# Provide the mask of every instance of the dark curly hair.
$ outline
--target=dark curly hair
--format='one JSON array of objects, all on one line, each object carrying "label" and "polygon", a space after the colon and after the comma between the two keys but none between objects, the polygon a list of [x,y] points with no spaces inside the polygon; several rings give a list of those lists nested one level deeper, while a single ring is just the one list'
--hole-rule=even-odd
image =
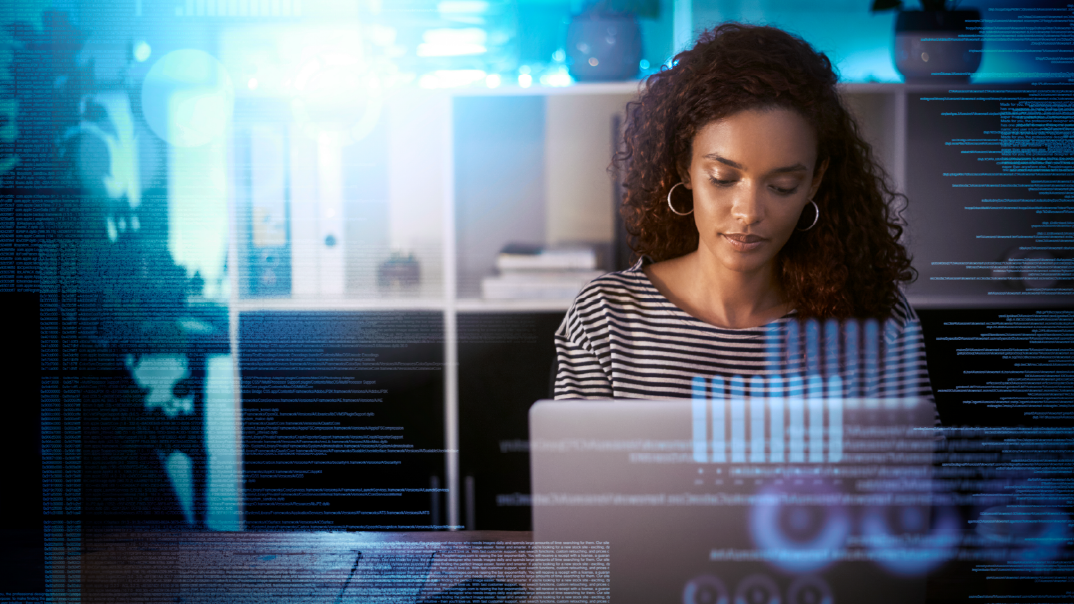
[{"label": "dark curly hair", "polygon": [[801,39],[773,27],[726,23],[703,33],[694,47],[677,55],[671,65],[648,78],[639,99],[628,103],[624,147],[616,154],[613,166],[624,182],[625,196],[621,210],[635,253],[659,261],[674,258],[698,249],[699,235],[693,218],[673,215],[665,201],[669,190],[689,168],[694,136],[707,124],[746,109],[786,108],[799,113],[814,128],[818,146],[818,165],[826,159],[829,167],[814,198],[822,217],[813,229],[795,232],[778,255],[776,269],[784,293],[802,318],[887,317],[898,302],[898,284],[917,277],[905,248],[898,241],[904,231],[894,201],[906,198],[895,192],[836,89],[837,79],[828,58]]}]

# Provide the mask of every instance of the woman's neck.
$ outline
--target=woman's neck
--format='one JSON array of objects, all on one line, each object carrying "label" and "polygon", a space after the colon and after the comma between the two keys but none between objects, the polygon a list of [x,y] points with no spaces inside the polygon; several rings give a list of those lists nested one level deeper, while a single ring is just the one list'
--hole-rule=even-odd
[{"label": "woman's neck", "polygon": [[761,270],[748,272],[730,271],[696,251],[682,257],[647,266],[645,272],[655,287],[674,304],[696,318],[716,326],[736,329],[763,325],[783,316],[794,307],[784,300],[775,274],[774,267],[770,265]]}]

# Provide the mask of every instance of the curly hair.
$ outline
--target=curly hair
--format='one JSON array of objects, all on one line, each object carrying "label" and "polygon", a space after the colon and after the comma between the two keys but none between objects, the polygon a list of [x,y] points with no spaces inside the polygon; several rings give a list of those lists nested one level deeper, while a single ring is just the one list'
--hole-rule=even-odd
[{"label": "curly hair", "polygon": [[802,318],[887,317],[899,300],[898,285],[917,277],[906,250],[898,241],[904,231],[895,200],[906,198],[895,192],[836,89],[837,79],[828,58],[801,39],[773,27],[726,23],[703,33],[694,47],[675,56],[674,63],[649,77],[639,98],[628,103],[624,145],[612,163],[626,189],[621,211],[635,252],[661,262],[697,250],[700,238],[693,218],[674,215],[665,201],[669,190],[689,168],[694,136],[707,124],[747,109],[785,108],[797,112],[814,128],[818,146],[818,165],[827,159],[828,169],[814,198],[822,218],[810,231],[796,231],[776,257],[776,273],[784,293]]}]

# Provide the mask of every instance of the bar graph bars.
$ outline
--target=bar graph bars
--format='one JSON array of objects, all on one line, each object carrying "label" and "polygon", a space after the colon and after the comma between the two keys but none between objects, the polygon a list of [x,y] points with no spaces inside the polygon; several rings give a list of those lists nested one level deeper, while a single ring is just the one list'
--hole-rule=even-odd
[{"label": "bar graph bars", "polygon": [[[818,384],[817,396],[784,398],[777,396],[749,396],[732,392],[724,397],[724,381],[718,377],[711,380],[699,377],[693,380],[692,421],[692,460],[699,463],[784,463],[808,463],[839,462],[842,457],[842,425],[844,398],[822,396],[819,377],[812,380]],[[763,391],[765,378],[756,375],[751,380],[751,392]]]},{"label": "bar graph bars", "polygon": [[693,378],[692,427],[693,461],[702,463],[829,463],[842,461],[844,454],[844,420],[846,407],[881,408],[916,400],[921,358],[915,343],[920,341],[920,325],[914,321],[901,328],[894,321],[824,321],[790,321],[768,331],[765,344],[766,365],[771,369],[763,375]]}]

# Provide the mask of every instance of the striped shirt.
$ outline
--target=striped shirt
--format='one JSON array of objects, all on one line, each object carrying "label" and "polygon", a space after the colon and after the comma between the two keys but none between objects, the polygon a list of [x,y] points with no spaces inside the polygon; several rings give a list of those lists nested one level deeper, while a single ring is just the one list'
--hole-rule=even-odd
[{"label": "striped shirt", "polygon": [[655,288],[641,268],[651,260],[645,257],[628,270],[607,274],[591,282],[578,295],[555,334],[558,367],[555,384],[555,399],[600,399],[621,398],[670,399],[694,397],[695,378],[700,377],[714,390],[724,388],[724,394],[790,396],[819,395],[900,397],[915,396],[933,399],[925,361],[923,336],[918,318],[902,294],[888,321],[799,321],[793,311],[770,324],[742,329],[719,328],[696,318],[674,305]]}]

